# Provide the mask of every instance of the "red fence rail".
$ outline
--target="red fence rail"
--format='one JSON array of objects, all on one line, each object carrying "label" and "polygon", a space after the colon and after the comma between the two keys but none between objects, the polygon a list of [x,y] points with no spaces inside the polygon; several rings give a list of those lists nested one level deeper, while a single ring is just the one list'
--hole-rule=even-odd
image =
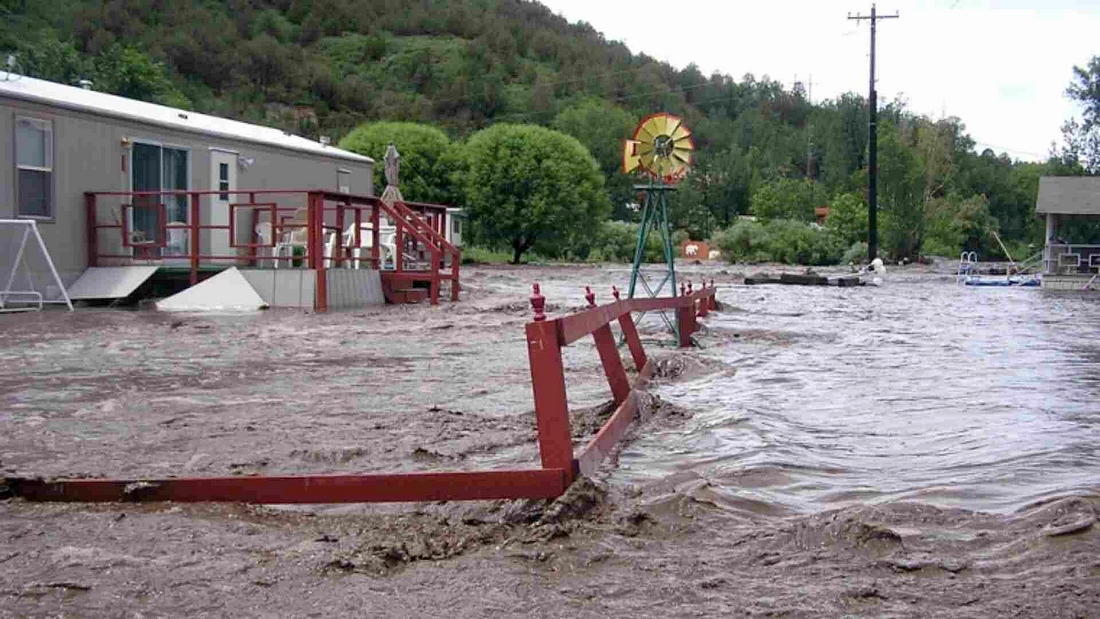
[{"label": "red fence rail", "polygon": [[[698,328],[698,318],[717,308],[713,285],[672,298],[620,300],[613,287],[614,302],[596,307],[594,295],[588,290],[589,310],[550,320],[544,314],[545,301],[536,283],[531,301],[536,318],[525,326],[535,406],[541,469],[458,472],[429,472],[396,474],[142,479],[71,479],[49,480],[21,478],[6,480],[13,493],[29,500],[80,502],[146,501],[281,503],[342,503],[539,498],[553,498],[562,494],[578,475],[592,473],[626,432],[637,408],[639,388],[651,377],[653,367],[644,350],[631,312],[674,309],[681,329],[681,345],[691,345],[690,337]],[[576,453],[573,446],[561,349],[591,334],[617,408],[592,439]],[[638,374],[632,385],[628,378],[611,331],[611,322],[619,323]]]},{"label": "red fence rail", "polygon": [[[293,267],[296,261],[317,272],[315,310],[327,310],[327,269],[351,266],[356,261],[368,262],[375,270],[383,267],[379,252],[382,214],[394,223],[398,240],[393,262],[394,272],[407,274],[405,279],[430,282],[431,303],[438,303],[440,282],[450,280],[452,302],[458,300],[461,251],[447,241],[444,235],[427,222],[430,213],[441,223],[447,207],[433,204],[387,204],[375,197],[314,190],[214,190],[190,191],[85,192],[88,267],[148,260],[179,261],[190,269],[191,284],[197,284],[201,265],[210,263],[254,266],[266,262],[279,266]],[[136,238],[131,221],[135,212],[151,212],[155,221],[152,238]],[[278,238],[304,230],[304,243],[290,243],[288,255],[258,256],[259,248],[276,249]],[[408,273],[405,252],[426,252],[430,257],[431,271]],[[187,204],[187,222],[169,221],[166,200],[182,196]],[[371,222],[370,258],[353,257],[352,251],[361,247],[363,224]],[[203,199],[208,200],[208,215],[212,218],[215,209],[227,209],[227,224],[202,223]],[[246,235],[239,235],[238,213],[248,210],[250,225]],[[118,233],[118,242],[108,246],[103,241],[104,230]],[[257,224],[267,224],[270,238],[257,240]],[[214,234],[228,237],[218,245],[228,250],[219,252],[212,248]],[[186,241],[186,249],[179,251],[182,244],[168,241],[177,230]],[[354,237],[345,242],[345,230],[353,222]],[[444,277],[439,270],[451,258],[450,272]],[[303,255],[294,255],[293,246],[304,247]],[[118,199],[117,205],[106,203],[110,198]],[[211,236],[204,240],[206,230]]]}]

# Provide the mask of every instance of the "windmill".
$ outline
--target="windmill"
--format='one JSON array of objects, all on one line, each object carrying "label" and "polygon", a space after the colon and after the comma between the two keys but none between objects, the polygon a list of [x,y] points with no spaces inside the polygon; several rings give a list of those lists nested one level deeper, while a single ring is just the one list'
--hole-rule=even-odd
[{"label": "windmill", "polygon": [[[669,226],[667,195],[688,172],[693,159],[694,147],[690,131],[678,117],[665,113],[657,113],[644,118],[635,129],[632,139],[624,140],[623,159],[623,171],[628,174],[641,172],[648,176],[647,184],[635,185],[635,189],[646,192],[641,222],[633,263],[628,298],[634,298],[637,284],[641,284],[650,297],[659,297],[666,284],[671,283],[671,296],[676,296],[676,279],[673,248]],[[641,269],[648,237],[652,230],[661,236],[665,268],[659,273],[647,273]],[[665,323],[675,332],[677,327],[662,313]],[[656,285],[651,285],[650,276],[663,275]]]}]

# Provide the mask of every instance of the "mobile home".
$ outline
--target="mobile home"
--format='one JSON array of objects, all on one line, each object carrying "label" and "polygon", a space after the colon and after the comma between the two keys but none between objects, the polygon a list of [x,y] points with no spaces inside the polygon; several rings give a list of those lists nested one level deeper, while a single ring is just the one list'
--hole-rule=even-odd
[{"label": "mobile home", "polygon": [[[65,287],[71,286],[91,267],[147,265],[168,268],[284,267],[281,277],[291,276],[286,267],[307,266],[313,270],[352,265],[348,234],[339,232],[358,222],[368,231],[371,223],[373,165],[371,158],[275,129],[130,99],[0,71],[0,135],[10,135],[12,147],[0,150],[0,219],[35,219]],[[294,232],[289,222],[297,221],[318,235],[300,242],[318,258],[305,258],[288,248],[286,261],[261,259],[278,249],[277,236]],[[450,238],[451,218],[442,205],[418,205],[415,210],[438,233]],[[358,248],[370,246],[371,233],[353,236]],[[12,254],[0,248],[0,271],[5,273]],[[319,215],[316,222],[303,222],[315,199]],[[401,271],[402,250],[389,266]],[[412,231],[403,238],[415,246],[417,236]],[[385,268],[375,252],[374,271]],[[389,225],[398,225],[390,212]]]}]

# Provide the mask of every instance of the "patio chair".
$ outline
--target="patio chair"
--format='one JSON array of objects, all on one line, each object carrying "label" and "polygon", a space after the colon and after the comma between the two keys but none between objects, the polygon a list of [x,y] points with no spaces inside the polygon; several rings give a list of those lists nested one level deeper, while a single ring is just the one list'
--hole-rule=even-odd
[{"label": "patio chair", "polygon": [[186,222],[175,221],[167,223],[167,241],[164,253],[169,257],[181,257],[186,256],[188,252],[187,241],[187,228],[174,226],[186,226]]},{"label": "patio chair", "polygon": [[308,245],[308,224],[306,220],[306,209],[299,208],[291,219],[283,223],[279,237],[274,250],[275,268],[278,268],[284,253],[289,258],[288,265],[293,268],[294,248],[302,248],[304,252]]},{"label": "patio chair", "polygon": [[[343,232],[343,246],[351,248],[351,263],[352,268],[358,269],[361,261],[369,258],[373,242],[372,223],[361,223],[359,245],[355,246],[355,224],[353,223]],[[395,241],[397,228],[382,226],[379,233],[380,266],[384,266],[387,260],[393,261],[397,251]]]}]

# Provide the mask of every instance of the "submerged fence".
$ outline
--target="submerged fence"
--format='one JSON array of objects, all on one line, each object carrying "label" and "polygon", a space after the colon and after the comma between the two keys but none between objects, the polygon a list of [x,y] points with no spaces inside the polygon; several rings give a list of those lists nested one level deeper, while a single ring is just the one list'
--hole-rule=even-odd
[{"label": "submerged fence", "polygon": [[[10,479],[6,481],[14,494],[35,501],[109,502],[121,501],[240,502],[271,504],[313,503],[403,502],[535,498],[553,498],[561,495],[579,475],[593,472],[628,429],[637,408],[639,389],[651,375],[654,368],[643,347],[631,313],[661,310],[675,310],[681,347],[691,345],[691,336],[698,328],[698,318],[717,308],[713,282],[697,291],[684,289],[679,297],[620,300],[613,287],[615,301],[598,307],[590,289],[586,297],[590,307],[579,313],[552,319],[544,315],[545,301],[536,283],[531,301],[536,315],[525,327],[536,415],[541,469],[355,475],[351,474],[263,477],[215,477],[147,479]],[[616,408],[594,437],[578,452],[574,451],[561,349],[592,335]],[[629,381],[610,326],[618,321],[637,372],[633,384]]]}]

